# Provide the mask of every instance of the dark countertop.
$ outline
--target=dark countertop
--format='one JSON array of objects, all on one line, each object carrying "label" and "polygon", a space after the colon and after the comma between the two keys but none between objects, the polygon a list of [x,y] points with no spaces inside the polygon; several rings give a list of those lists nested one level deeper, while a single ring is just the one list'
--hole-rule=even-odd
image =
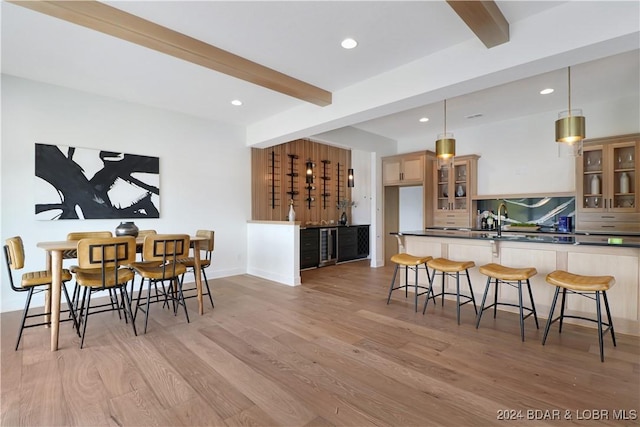
[{"label": "dark countertop", "polygon": [[428,230],[404,231],[390,234],[431,237],[451,238],[468,239],[494,241],[505,241],[535,243],[562,244],[596,246],[623,247],[640,248],[640,236],[635,235],[629,236],[625,235],[621,236],[603,235],[592,235],[569,233],[529,232],[521,232],[503,231],[501,237],[498,237],[496,230],[464,230],[426,229]]},{"label": "dark countertop", "polygon": [[315,228],[346,228],[353,227],[370,226],[370,224],[351,224],[343,225],[335,223],[333,224],[316,224],[300,225],[300,229]]}]

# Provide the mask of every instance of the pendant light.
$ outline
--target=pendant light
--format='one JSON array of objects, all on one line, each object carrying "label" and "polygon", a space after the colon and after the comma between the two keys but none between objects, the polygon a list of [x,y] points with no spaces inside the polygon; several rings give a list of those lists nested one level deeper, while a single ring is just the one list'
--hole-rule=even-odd
[{"label": "pendant light", "polygon": [[585,137],[585,118],[582,114],[582,109],[571,109],[571,74],[570,67],[568,67],[568,110],[562,111],[558,114],[558,119],[555,123],[555,129],[556,141],[561,145],[559,148],[561,154],[563,150],[569,154],[574,156],[582,154],[582,142]]},{"label": "pendant light", "polygon": [[349,168],[348,170],[347,179],[347,187],[354,187],[354,172],[353,168]]},{"label": "pendant light", "polygon": [[452,163],[455,155],[455,140],[452,133],[447,133],[446,128],[446,116],[447,112],[446,105],[446,98],[444,101],[444,132],[438,135],[438,139],[436,141],[436,154],[438,161],[438,166],[440,167],[448,163]]}]

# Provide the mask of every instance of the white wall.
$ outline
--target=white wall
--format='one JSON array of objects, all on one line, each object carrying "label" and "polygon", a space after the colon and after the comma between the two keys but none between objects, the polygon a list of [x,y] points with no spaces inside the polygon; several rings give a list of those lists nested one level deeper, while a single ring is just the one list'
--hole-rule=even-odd
[{"label": "white wall", "polygon": [[[244,132],[241,128],[190,117],[185,115],[118,101],[10,76],[2,75],[2,113],[0,223],[0,236],[3,240],[10,236],[21,235],[25,243],[26,263],[24,271],[44,269],[45,252],[35,246],[39,241],[64,240],[68,232],[87,230],[114,230],[119,220],[90,220],[36,221],[34,213],[35,143],[58,144],[155,156],[160,158],[160,219],[135,220],[136,224],[142,229],[155,229],[161,233],[185,232],[192,234],[198,229],[212,229],[216,231],[213,264],[207,274],[210,278],[246,273],[246,222],[250,217],[250,150],[244,143]],[[0,282],[2,299],[0,310],[7,311],[23,308],[24,296],[11,291],[3,259]]]},{"label": "white wall", "polygon": [[[541,114],[524,117],[483,126],[469,127],[461,129],[451,129],[455,136],[457,154],[477,154],[481,156],[478,162],[478,195],[488,195],[522,193],[571,192],[575,190],[575,157],[559,157],[555,134],[554,124],[557,117],[557,111]],[[597,104],[580,105],[586,118],[586,130],[588,138],[595,138],[640,132],[640,100],[636,93],[635,96]],[[399,152],[409,152],[426,149],[434,151],[436,137],[435,133],[419,140],[403,141],[398,144]]]}]

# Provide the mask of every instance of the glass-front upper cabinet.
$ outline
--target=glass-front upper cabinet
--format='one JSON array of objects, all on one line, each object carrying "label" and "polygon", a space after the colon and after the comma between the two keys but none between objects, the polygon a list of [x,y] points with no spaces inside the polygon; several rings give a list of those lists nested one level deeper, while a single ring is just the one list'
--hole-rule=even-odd
[{"label": "glass-front upper cabinet", "polygon": [[468,161],[455,162],[453,167],[443,166],[437,172],[437,206],[438,210],[466,210],[468,205],[467,189]]},{"label": "glass-front upper cabinet", "polygon": [[576,202],[579,210],[583,212],[636,212],[638,208],[638,142],[633,140],[592,145],[585,145],[582,158],[578,158],[577,169],[577,182],[578,198]]},{"label": "glass-front upper cabinet", "polygon": [[603,146],[596,146],[594,147],[584,148],[582,158],[583,170],[581,178],[583,191],[583,196],[579,202],[583,209],[600,210],[604,208],[602,189],[603,173]]},{"label": "glass-front upper cabinet", "polygon": [[452,227],[469,227],[471,223],[471,198],[476,192],[477,161],[480,156],[474,155],[457,156],[452,164],[443,166],[439,169],[434,168],[435,198],[433,222],[433,226]]},{"label": "glass-front upper cabinet", "polygon": [[637,172],[636,167],[638,163],[636,160],[636,149],[635,144],[627,145],[613,145],[613,186],[611,208],[616,209],[629,209],[633,210],[637,207],[638,197],[636,185],[636,178]]}]

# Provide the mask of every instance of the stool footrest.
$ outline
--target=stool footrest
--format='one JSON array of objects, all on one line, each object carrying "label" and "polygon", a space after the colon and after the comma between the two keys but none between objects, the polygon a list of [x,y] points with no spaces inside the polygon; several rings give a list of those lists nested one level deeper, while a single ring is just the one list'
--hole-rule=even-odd
[{"label": "stool footrest", "polygon": [[[519,304],[500,302],[496,303],[493,303],[481,309],[483,311],[487,310],[495,306],[509,306],[517,308],[520,308]],[[533,315],[534,315],[535,311],[534,309],[527,307],[522,306],[524,307],[521,308],[530,312],[523,316],[523,320]]]},{"label": "stool footrest", "polygon": [[[435,298],[439,296],[449,295],[458,297],[458,294],[454,292],[440,292],[440,293],[432,295],[432,300],[433,298],[435,303]],[[460,303],[460,306],[464,305],[474,300],[472,297],[466,295],[460,294],[460,298],[463,298],[467,300],[465,301]],[[443,300],[444,302],[444,298],[442,298]]]},{"label": "stool footrest", "polygon": [[[559,316],[549,322],[549,325],[551,325],[557,321],[563,318],[565,319],[568,318],[577,319],[591,322],[595,323],[599,323],[597,319],[589,318],[581,316],[564,314],[564,315]],[[611,323],[607,323],[603,321],[601,323],[603,326],[607,326],[607,328],[603,330],[603,335],[612,328],[612,327]]]}]

